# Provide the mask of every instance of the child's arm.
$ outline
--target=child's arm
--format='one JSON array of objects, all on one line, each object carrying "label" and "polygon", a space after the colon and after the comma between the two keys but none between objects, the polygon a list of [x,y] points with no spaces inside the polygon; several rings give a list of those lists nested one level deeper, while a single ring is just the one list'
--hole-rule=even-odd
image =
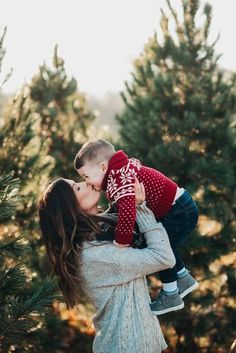
[{"label": "child's arm", "polygon": [[125,196],[121,198],[117,201],[118,213],[118,222],[116,227],[115,236],[115,242],[119,245],[124,245],[129,246],[131,243],[133,239],[133,230],[135,225],[136,215],[136,209],[135,196],[133,195],[128,195],[130,196]]}]

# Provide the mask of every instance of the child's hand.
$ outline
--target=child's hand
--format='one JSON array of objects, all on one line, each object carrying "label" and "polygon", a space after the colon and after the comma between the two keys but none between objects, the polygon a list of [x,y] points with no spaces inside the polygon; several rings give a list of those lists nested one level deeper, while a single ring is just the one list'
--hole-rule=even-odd
[{"label": "child's hand", "polygon": [[145,191],[143,183],[140,183],[136,177],[135,178],[135,186],[134,184],[135,197],[136,205],[142,204],[143,200],[144,202],[146,198]]}]

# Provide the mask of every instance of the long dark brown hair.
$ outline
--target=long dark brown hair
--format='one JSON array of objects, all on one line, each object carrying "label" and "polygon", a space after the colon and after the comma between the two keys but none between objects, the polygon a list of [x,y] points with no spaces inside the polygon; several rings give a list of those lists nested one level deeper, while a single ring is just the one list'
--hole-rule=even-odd
[{"label": "long dark brown hair", "polygon": [[83,212],[80,207],[74,192],[70,184],[63,179],[59,178],[49,183],[39,201],[38,208],[39,219],[43,238],[49,259],[54,271],[58,277],[59,285],[61,289],[68,308],[73,308],[79,301],[81,290],[79,268],[80,257],[83,241],[89,241],[94,239],[96,234],[100,232],[100,228],[98,224],[99,217],[89,215]]}]

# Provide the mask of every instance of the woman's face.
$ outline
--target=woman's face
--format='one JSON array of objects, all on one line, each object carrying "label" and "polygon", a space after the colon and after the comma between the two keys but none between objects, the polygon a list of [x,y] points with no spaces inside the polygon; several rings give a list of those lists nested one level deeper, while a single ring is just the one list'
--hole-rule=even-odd
[{"label": "woman's face", "polygon": [[94,215],[98,213],[98,210],[97,205],[100,198],[100,191],[97,191],[90,186],[85,183],[87,182],[79,182],[77,183],[72,180],[68,179],[64,180],[69,183],[73,189],[75,193],[76,197],[81,208],[84,211],[88,214],[92,214]]}]

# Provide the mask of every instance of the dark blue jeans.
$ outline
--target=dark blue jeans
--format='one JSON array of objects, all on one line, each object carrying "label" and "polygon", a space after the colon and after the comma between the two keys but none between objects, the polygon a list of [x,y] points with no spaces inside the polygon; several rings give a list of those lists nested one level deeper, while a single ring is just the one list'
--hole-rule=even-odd
[{"label": "dark blue jeans", "polygon": [[188,237],[197,225],[198,217],[198,209],[196,204],[193,200],[190,194],[186,190],[176,201],[169,212],[163,217],[157,220],[162,223],[166,230],[168,234],[170,242],[176,261],[176,265],[171,269],[164,270],[159,272],[160,280],[164,283],[168,283],[177,280],[177,272],[181,270],[185,265],[178,253],[177,249]]}]

